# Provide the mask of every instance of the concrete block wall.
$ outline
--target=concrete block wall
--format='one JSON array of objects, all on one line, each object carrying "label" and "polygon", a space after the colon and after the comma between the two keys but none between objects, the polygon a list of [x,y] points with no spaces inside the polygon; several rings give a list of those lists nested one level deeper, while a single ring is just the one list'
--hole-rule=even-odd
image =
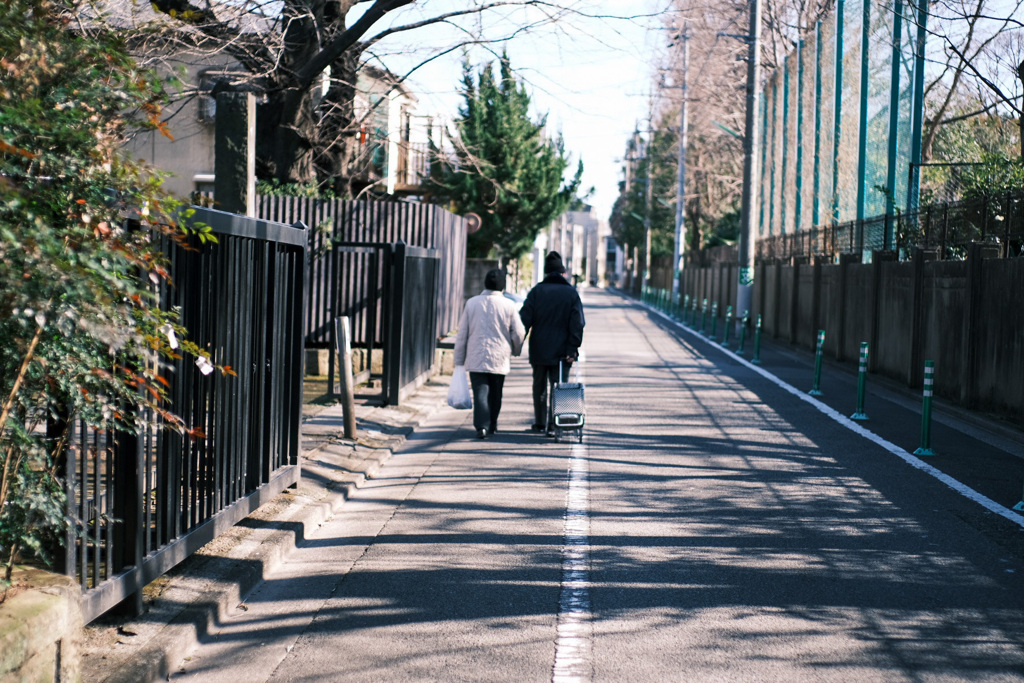
[{"label": "concrete block wall", "polygon": [[[765,335],[813,351],[818,329],[826,330],[825,353],[839,361],[857,363],[861,342],[869,343],[869,370],[905,383],[912,388],[921,388],[924,360],[935,360],[935,393],[971,409],[987,410],[1024,424],[1024,383],[1011,379],[1024,376],[1024,306],[1014,305],[1024,287],[1024,258],[1001,259],[990,244],[974,244],[966,261],[937,261],[934,253],[919,250],[911,261],[898,262],[889,252],[874,253],[869,263],[861,263],[860,255],[843,255],[839,263],[781,262],[759,263],[756,268],[751,325],[761,313]],[[690,264],[682,276],[682,294],[719,303],[719,317],[725,316],[725,307],[735,301],[735,271],[732,264],[712,263],[704,266]]]},{"label": "concrete block wall", "polygon": [[71,578],[35,569],[18,569],[15,573],[16,583],[32,586],[10,596],[0,607],[0,681],[7,683],[72,682],[81,681],[80,649],[83,630],[80,590]]}]

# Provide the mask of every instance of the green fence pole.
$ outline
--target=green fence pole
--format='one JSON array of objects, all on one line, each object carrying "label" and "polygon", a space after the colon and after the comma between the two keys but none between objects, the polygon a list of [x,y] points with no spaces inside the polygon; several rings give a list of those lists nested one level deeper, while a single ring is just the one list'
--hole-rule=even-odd
[{"label": "green fence pole", "polygon": [[762,320],[762,314],[759,314],[756,323],[754,341],[754,354],[752,360],[753,364],[761,364],[760,355]]},{"label": "green fence pole", "polygon": [[869,420],[865,410],[865,397],[868,353],[868,342],[862,342],[860,346],[860,354],[858,380],[858,387],[857,408],[855,413],[851,415],[851,419],[861,421]]},{"label": "green fence pole", "polygon": [[683,303],[680,312],[679,318],[686,324],[685,318],[687,313],[689,309],[690,295],[686,294],[683,299]]},{"label": "green fence pole", "polygon": [[725,325],[722,346],[728,349],[729,345],[730,331],[732,324],[733,312],[733,308],[730,304],[727,308],[725,319]]},{"label": "green fence pole", "polygon": [[914,451],[914,455],[922,455],[929,456],[935,454],[930,445],[931,419],[931,414],[932,410],[931,406],[933,391],[934,361],[925,361],[924,376],[921,445],[918,449]]},{"label": "green fence pole", "polygon": [[716,301],[712,303],[712,327],[709,339],[714,341],[717,337],[717,330],[718,308],[718,302]]},{"label": "green fence pole", "polygon": [[704,334],[706,330],[708,310],[708,299],[704,297],[702,305],[702,311],[701,334]]},{"label": "green fence pole", "polygon": [[823,329],[818,331],[815,359],[815,364],[814,377],[812,389],[808,393],[811,395],[822,395],[820,388],[820,383],[825,332]]},{"label": "green fence pole", "polygon": [[748,323],[749,315],[749,311],[745,310],[742,317],[739,335],[739,340],[737,352],[738,355],[744,355],[744,351],[746,335],[746,330]]},{"label": "green fence pole", "polygon": [[694,296],[691,301],[690,320],[689,326],[694,329],[696,325],[696,314],[698,307],[698,301],[696,296]]}]

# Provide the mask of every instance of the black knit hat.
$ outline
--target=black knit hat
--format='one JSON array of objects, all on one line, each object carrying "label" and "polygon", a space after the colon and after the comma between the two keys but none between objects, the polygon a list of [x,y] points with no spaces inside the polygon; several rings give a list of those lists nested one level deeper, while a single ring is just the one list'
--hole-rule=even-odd
[{"label": "black knit hat", "polygon": [[506,282],[506,272],[502,269],[491,269],[486,274],[484,284],[486,289],[497,291],[504,291]]},{"label": "black knit hat", "polygon": [[565,270],[561,255],[556,250],[548,253],[545,258],[544,273],[545,275],[553,273],[561,274],[565,272]]}]

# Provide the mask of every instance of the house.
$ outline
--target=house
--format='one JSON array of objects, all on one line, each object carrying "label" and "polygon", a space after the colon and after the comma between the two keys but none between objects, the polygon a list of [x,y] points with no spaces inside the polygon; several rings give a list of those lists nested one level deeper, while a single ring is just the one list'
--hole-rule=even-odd
[{"label": "house", "polygon": [[[134,47],[141,64],[169,77],[173,75],[180,84],[164,114],[171,139],[158,132],[142,132],[128,143],[127,150],[133,157],[143,160],[168,175],[163,186],[178,197],[213,196],[216,102],[209,94],[215,84],[223,79],[241,81],[252,78],[229,54],[197,48],[202,40],[188,40],[188,26],[174,23],[174,40],[138,42]],[[431,143],[438,144],[439,131],[430,118],[416,114],[416,98],[396,76],[380,68],[365,64],[357,72],[355,108],[356,120],[360,122],[358,158],[366,161],[353,185],[358,191],[370,189],[379,194],[414,196],[422,193],[422,180],[429,171],[429,150]],[[106,19],[113,27],[139,28],[170,20],[146,3],[108,2]],[[279,30],[275,18],[255,16],[227,3],[210,5],[220,18],[222,12],[256,33],[273,34]],[[330,73],[322,76],[323,93],[328,88]]]}]

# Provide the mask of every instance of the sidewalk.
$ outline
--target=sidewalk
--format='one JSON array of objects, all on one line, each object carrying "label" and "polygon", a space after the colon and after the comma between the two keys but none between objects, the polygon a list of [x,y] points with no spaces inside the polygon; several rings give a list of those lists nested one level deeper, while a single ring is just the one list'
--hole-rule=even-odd
[{"label": "sidewalk", "polygon": [[332,516],[356,488],[372,477],[415,428],[445,403],[449,376],[435,376],[398,407],[381,407],[356,399],[358,440],[345,440],[342,406],[305,404],[302,440],[302,477],[296,489],[289,489],[147,587],[145,593],[146,613],[137,619],[106,614],[87,627],[82,650],[83,682],[128,683],[162,680],[175,670],[203,633],[228,614],[247,608],[241,599],[301,541]]}]

